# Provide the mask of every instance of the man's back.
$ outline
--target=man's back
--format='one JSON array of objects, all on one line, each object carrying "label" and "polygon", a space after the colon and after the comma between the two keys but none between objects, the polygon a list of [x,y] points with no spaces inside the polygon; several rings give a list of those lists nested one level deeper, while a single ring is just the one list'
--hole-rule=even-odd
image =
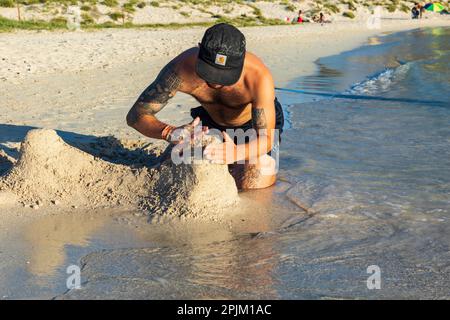
[{"label": "man's back", "polygon": [[174,67],[183,83],[179,91],[186,93],[194,97],[208,112],[215,122],[221,125],[228,126],[238,126],[250,120],[252,104],[256,95],[260,83],[263,78],[269,77],[272,82],[270,72],[260,59],[253,54],[248,52],[246,53],[243,71],[241,76],[237,83],[230,86],[226,86],[218,90],[212,88],[195,73],[195,66],[199,49],[197,48],[191,48],[181,54],[173,60]]}]

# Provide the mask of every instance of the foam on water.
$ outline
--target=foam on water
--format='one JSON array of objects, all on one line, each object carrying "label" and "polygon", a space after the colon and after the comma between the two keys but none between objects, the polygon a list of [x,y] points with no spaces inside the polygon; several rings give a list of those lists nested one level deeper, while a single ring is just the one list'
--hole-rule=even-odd
[{"label": "foam on water", "polygon": [[410,70],[411,63],[407,63],[395,68],[389,68],[373,76],[367,77],[369,78],[352,86],[348,92],[350,94],[369,95],[373,95],[377,93],[382,93],[393,89],[393,88],[398,82],[403,80],[406,74]]}]

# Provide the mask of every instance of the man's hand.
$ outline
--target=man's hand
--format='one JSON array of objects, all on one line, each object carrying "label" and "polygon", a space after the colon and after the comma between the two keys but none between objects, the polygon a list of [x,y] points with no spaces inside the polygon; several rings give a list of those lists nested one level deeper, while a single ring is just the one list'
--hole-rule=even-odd
[{"label": "man's hand", "polygon": [[224,142],[219,144],[210,144],[205,148],[204,153],[205,158],[213,163],[220,164],[231,164],[239,160],[238,157],[238,147],[227,133],[223,131]]},{"label": "man's hand", "polygon": [[204,134],[208,133],[208,127],[202,127],[201,129],[197,127],[200,123],[200,118],[196,117],[193,121],[187,124],[178,127],[166,126],[163,131],[162,137],[167,141],[174,144],[179,144],[183,142],[187,143],[191,143],[194,139],[199,138]]}]

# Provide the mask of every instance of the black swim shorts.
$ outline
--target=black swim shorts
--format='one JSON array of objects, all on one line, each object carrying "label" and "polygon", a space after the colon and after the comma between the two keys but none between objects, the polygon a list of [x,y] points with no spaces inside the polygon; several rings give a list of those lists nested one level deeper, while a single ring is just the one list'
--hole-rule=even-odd
[{"label": "black swim shorts", "polygon": [[[192,118],[194,119],[198,116],[202,122],[202,126],[206,126],[210,129],[214,128],[221,131],[226,131],[227,129],[231,129],[235,130],[238,129],[242,129],[245,133],[245,131],[253,128],[252,123],[252,119],[242,125],[234,127],[230,126],[226,127],[220,125],[215,122],[208,113],[202,106],[191,109],[190,113]],[[279,101],[275,97],[274,104],[276,115],[276,123],[275,127],[278,131],[278,139],[272,147],[272,150],[267,153],[273,157],[277,155],[279,151],[279,145],[281,141],[281,135],[283,131],[284,123],[284,117],[282,107]],[[236,135],[233,140],[237,145],[238,141]],[[245,143],[248,143],[249,140],[246,136]]]},{"label": "black swim shorts", "polygon": [[[216,123],[202,106],[191,109],[190,113],[192,118],[194,119],[199,116],[203,126],[207,126],[209,129],[214,128],[221,131],[226,131],[227,129],[231,129],[235,130],[238,129],[242,129],[244,132],[249,129],[252,129],[252,120],[249,121],[239,126],[234,127],[232,126],[222,126]],[[278,129],[279,133],[279,138],[281,142],[281,134],[283,131],[284,121],[284,117],[282,107],[279,101],[275,97],[274,104],[276,115],[276,122],[275,129]],[[236,138],[235,139],[235,143],[237,143]]]}]

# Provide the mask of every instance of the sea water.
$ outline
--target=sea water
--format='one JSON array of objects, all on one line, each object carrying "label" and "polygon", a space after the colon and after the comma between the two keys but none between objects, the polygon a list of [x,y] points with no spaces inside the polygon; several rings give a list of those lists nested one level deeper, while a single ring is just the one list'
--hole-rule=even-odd
[{"label": "sea water", "polygon": [[[430,28],[373,38],[362,48],[318,60],[318,74],[298,79],[292,86],[305,91],[315,91],[316,95],[289,94],[290,105],[287,109],[292,127],[286,135],[281,157],[284,161],[283,172],[291,180],[299,180],[299,187],[313,185],[313,203],[318,213],[312,226],[305,227],[289,240],[287,252],[295,253],[296,259],[302,261],[297,274],[290,266],[291,281],[286,282],[292,290],[284,290],[283,297],[315,297],[321,296],[382,298],[432,297],[436,298],[449,297],[450,267],[450,28]],[[367,268],[370,264],[381,267],[381,290],[368,290],[366,286]],[[334,98],[321,93],[331,93],[341,98]],[[306,103],[296,103],[296,99],[302,100]]]}]

